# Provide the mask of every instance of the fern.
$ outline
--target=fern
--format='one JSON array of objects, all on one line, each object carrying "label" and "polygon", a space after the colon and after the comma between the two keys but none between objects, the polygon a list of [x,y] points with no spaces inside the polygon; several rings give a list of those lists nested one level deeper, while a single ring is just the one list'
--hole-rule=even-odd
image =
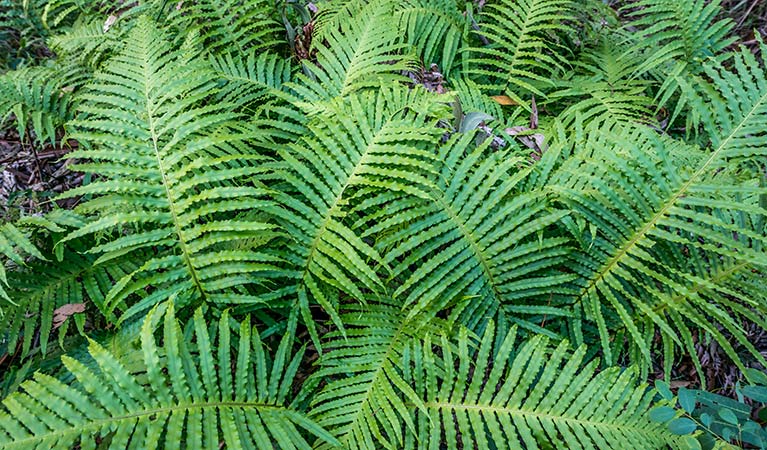
[{"label": "fern", "polygon": [[[635,72],[640,73],[659,71],[662,84],[656,96],[660,106],[667,104],[680,89],[680,83],[692,75],[701,73],[702,61],[717,54],[733,43],[734,39],[730,35],[733,25],[730,19],[718,19],[721,1],[717,0],[710,2],[695,0],[687,2],[678,2],[671,0],[643,0],[636,2],[636,10],[629,15],[634,19],[628,26],[640,29],[643,37],[635,46],[646,55],[646,61],[636,66]],[[676,105],[672,117],[676,117],[686,104],[684,95]]]},{"label": "fern", "polygon": [[[737,181],[719,169],[727,165],[725,157],[729,152],[739,152],[737,137],[740,127],[749,127],[763,119],[745,112],[734,129],[723,131],[728,137],[707,153],[672,140],[658,138],[643,130],[596,130],[590,134],[581,154],[567,162],[560,172],[563,182],[555,182],[552,189],[560,192],[567,203],[600,231],[576,259],[574,270],[585,275],[575,300],[576,307],[597,324],[606,356],[610,360],[609,332],[603,308],[613,311],[625,325],[632,339],[647,360],[650,354],[646,339],[635,325],[639,318],[649,321],[672,340],[682,344],[676,331],[680,317],[688,318],[713,335],[733,359],[740,360],[714,324],[721,325],[761,359],[731,318],[722,314],[720,306],[690,293],[689,286],[699,284],[706,275],[706,265],[690,265],[683,252],[699,253],[702,260],[725,258],[762,264],[764,231],[754,228],[755,221],[763,214],[753,194],[754,186],[746,180]],[[674,325],[652,308],[661,304],[669,313]],[[650,183],[628,182],[642,179],[654,181]],[[754,302],[749,307],[761,309],[760,303]],[[682,154],[691,159],[674,160]],[[671,303],[669,293],[678,300]]]},{"label": "fern", "polygon": [[322,101],[341,96],[346,96],[362,89],[404,82],[409,79],[398,73],[413,67],[415,61],[412,55],[402,54],[405,45],[398,42],[399,33],[396,27],[389,26],[384,19],[392,14],[394,7],[390,1],[371,2],[342,22],[338,30],[326,25],[324,37],[328,44],[319,44],[315,46],[317,53],[317,64],[305,64],[306,75],[300,74],[296,77],[302,83],[291,86],[299,95],[310,112],[315,111]]},{"label": "fern", "polygon": [[171,21],[181,28],[190,31],[199,31],[204,40],[207,51],[214,55],[226,50],[228,52],[236,51],[239,55],[245,55],[250,51],[257,51],[280,44],[279,34],[285,32],[281,25],[272,17],[275,13],[274,8],[269,2],[262,0],[248,0],[244,2],[229,0],[207,0],[196,2],[180,2],[171,14]]},{"label": "fern", "polygon": [[[184,340],[184,334],[170,304],[164,318],[162,347],[158,345],[152,331],[160,313],[154,309],[147,315],[141,333],[142,367],[130,369],[99,344],[91,342],[88,350],[98,367],[93,369],[72,358],[64,357],[63,363],[79,382],[76,386],[65,385],[55,378],[40,374],[22,385],[24,392],[12,395],[3,401],[4,411],[0,415],[0,449],[48,447],[66,449],[78,444],[84,448],[95,448],[97,438],[107,440],[111,448],[145,448],[158,445],[160,440],[167,446],[178,445],[183,435],[188,446],[214,448],[222,441],[232,448],[260,447],[293,448],[297,446],[309,447],[303,436],[307,433],[335,444],[334,438],[299,411],[291,408],[288,398],[292,381],[303,351],[291,355],[292,335],[286,334],[274,356],[266,354],[259,336],[244,320],[233,338],[227,313],[223,313],[213,340],[200,310],[195,313],[193,324],[194,343]],[[233,340],[237,350],[232,352],[229,342]],[[140,372],[143,376],[139,382],[136,376]]]},{"label": "fern", "polygon": [[467,61],[470,67],[467,71],[475,76],[487,78],[481,84],[486,89],[506,95],[519,104],[527,104],[522,100],[524,92],[543,96],[542,88],[549,83],[548,78],[562,69],[561,50],[550,34],[555,29],[566,31],[572,3],[568,0],[501,0],[498,4],[490,3],[482,11],[479,34],[489,42],[487,46],[471,48],[472,57]]},{"label": "fern", "polygon": [[[248,292],[237,288],[245,275],[274,270],[275,259],[242,244],[254,233],[268,232],[273,227],[251,215],[232,220],[220,219],[221,212],[234,213],[254,208],[268,210],[273,204],[264,198],[264,189],[241,184],[243,180],[256,174],[262,159],[250,145],[259,135],[257,128],[237,129],[231,122],[235,117],[224,103],[197,107],[197,100],[213,91],[215,77],[205,63],[197,60],[188,61],[189,72],[181,78],[171,66],[176,60],[170,46],[150,20],[141,20],[131,33],[131,45],[119,56],[110,61],[105,71],[98,73],[89,93],[83,95],[89,105],[82,110],[86,115],[74,124],[78,131],[73,135],[90,146],[69,155],[84,160],[78,166],[80,170],[103,174],[105,178],[67,192],[66,196],[85,195],[94,197],[77,208],[92,217],[89,223],[68,235],[62,242],[97,233],[103,235],[104,242],[89,251],[100,255],[98,262],[105,261],[152,247],[157,255],[141,262],[138,269],[115,284],[105,300],[105,310],[110,313],[132,295],[143,297],[124,317],[130,316],[174,294],[182,305],[197,301],[232,303],[256,301]],[[138,294],[149,285],[158,288],[149,295]],[[111,139],[114,130],[125,130],[120,140]],[[113,104],[124,104],[127,111],[114,111]],[[117,234],[118,228],[129,229],[131,233]]]},{"label": "fern", "polygon": [[622,371],[614,367],[595,375],[596,361],[583,365],[585,347],[570,353],[565,340],[554,348],[541,336],[515,346],[516,331],[512,329],[507,335],[494,336],[494,327],[490,325],[475,348],[465,329],[459,333],[455,351],[442,339],[441,352],[435,352],[429,339],[416,346],[404,371],[408,382],[414,386],[423,402],[422,407],[412,406],[416,433],[410,433],[403,448],[436,448],[443,444],[453,449],[471,443],[480,449],[492,445],[498,448],[537,448],[541,447],[598,449],[613,448],[684,448],[682,441],[662,425],[649,421],[646,413],[654,395],[652,390],[635,386],[637,373],[632,369]]},{"label": "fern", "polygon": [[387,251],[385,262],[392,265],[392,278],[402,277],[402,282],[394,295],[402,295],[412,317],[431,304],[460,294],[471,298],[462,314],[464,322],[473,327],[499,314],[506,320],[511,320],[536,331],[544,332],[541,327],[520,317],[529,314],[562,314],[557,308],[550,308],[536,300],[547,294],[556,293],[571,276],[560,272],[546,270],[558,264],[566,251],[560,238],[543,239],[540,235],[546,227],[562,218],[567,213],[560,211],[547,211],[546,197],[541,192],[519,193],[515,189],[526,174],[526,170],[516,170],[524,162],[503,153],[488,155],[490,139],[478,146],[474,145],[475,134],[456,135],[439,150],[431,179],[432,186],[421,199],[415,196],[395,201],[385,194],[376,199],[372,204],[381,209],[369,217],[371,223],[364,236],[384,233],[378,244]]},{"label": "fern", "polygon": [[[357,95],[328,104],[327,111],[333,116],[309,124],[309,135],[280,155],[284,163],[278,173],[286,181],[285,192],[279,196],[284,212],[280,224],[292,239],[283,258],[293,264],[291,277],[296,285],[286,287],[284,295],[296,295],[305,320],[311,322],[309,315],[310,300],[317,302],[332,315],[337,326],[343,326],[335,314],[333,290],[327,291],[325,286],[345,292],[361,301],[367,292],[382,293],[383,284],[377,272],[387,267],[379,253],[348,227],[348,205],[358,190],[367,188],[400,191],[423,196],[431,181],[417,173],[420,162],[434,157],[425,150],[442,135],[435,126],[436,120],[432,114],[435,106],[423,92],[394,89]],[[366,113],[366,104],[373,108],[374,114]]]},{"label": "fern", "polygon": [[[331,380],[314,396],[310,416],[335,436],[345,448],[376,448],[374,442],[381,438],[381,431],[400,433],[399,423],[411,422],[407,412],[406,400],[417,400],[415,393],[406,383],[401,372],[404,357],[413,341],[426,332],[438,332],[445,329],[446,324],[434,318],[434,314],[424,314],[408,320],[395,299],[380,298],[368,299],[368,305],[350,304],[340,317],[346,325],[346,333],[334,332],[325,336],[324,353],[319,362],[319,369],[306,384],[311,387],[323,379]],[[386,411],[384,420],[379,419],[381,411]]]},{"label": "fern", "polygon": [[[96,257],[80,256],[73,252],[63,261],[51,261],[28,263],[23,271],[14,271],[8,283],[15,288],[7,294],[14,304],[3,309],[3,314],[0,318],[0,328],[7,331],[3,337],[9,347],[14,348],[21,340],[21,350],[20,357],[25,358],[33,347],[33,339],[36,339],[35,348],[39,347],[42,354],[46,354],[49,337],[54,327],[54,310],[69,305],[79,305],[94,304],[100,311],[104,311],[104,300],[109,290],[114,283],[135,270],[137,266],[130,260],[113,260],[101,265],[94,265]],[[37,275],[45,272],[46,278],[40,279]],[[62,333],[67,328],[58,328]],[[63,324],[58,322],[56,329]]]},{"label": "fern", "polygon": [[[756,33],[750,48],[732,49],[732,22],[720,19],[720,1],[642,0],[616,3],[593,0],[493,0],[465,3],[448,0],[277,2],[250,0],[103,2],[41,0],[13,4],[0,19],[0,68],[0,113],[6,136],[21,135],[24,151],[43,146],[71,150],[61,167],[83,172],[40,213],[0,225],[2,315],[0,319],[0,448],[388,448],[700,448],[701,432],[671,407],[676,399],[663,382],[650,390],[642,381],[678,374],[677,361],[689,361],[705,387],[709,372],[699,347],[712,341],[747,378],[760,378],[750,367],[767,364],[759,343],[748,339],[753,327],[767,329],[765,293],[767,80],[762,39]],[[2,182],[0,195],[13,195],[15,186]],[[53,205],[65,198],[72,211]],[[19,158],[4,158],[14,171]]]},{"label": "fern", "polygon": [[36,138],[40,143],[48,141],[55,145],[58,138],[57,131],[63,128],[73,117],[73,111],[77,103],[71,92],[82,85],[87,78],[87,74],[77,67],[71,67],[70,70],[50,70],[43,68],[33,68],[19,71],[21,77],[0,76],[0,120],[5,121],[12,115],[17,127],[17,131],[22,140],[28,137],[28,130],[33,131]]}]

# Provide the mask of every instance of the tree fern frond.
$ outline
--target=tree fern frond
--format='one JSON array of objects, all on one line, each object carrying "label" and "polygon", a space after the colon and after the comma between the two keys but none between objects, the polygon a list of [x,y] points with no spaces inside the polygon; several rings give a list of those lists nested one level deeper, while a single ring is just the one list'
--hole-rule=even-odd
[{"label": "tree fern frond", "polygon": [[303,351],[291,355],[292,333],[286,334],[274,356],[267,354],[257,332],[246,320],[240,324],[238,333],[232,336],[228,314],[224,312],[213,340],[200,310],[195,315],[193,329],[194,342],[186,340],[170,304],[164,320],[163,344],[159,346],[153,334],[156,312],[149,312],[141,332],[142,367],[138,373],[133,372],[96,342],[91,341],[89,351],[98,366],[94,370],[69,357],[61,358],[78,383],[67,385],[52,377],[38,373],[34,380],[21,384],[24,392],[11,395],[2,402],[4,411],[0,412],[0,449],[37,448],[44,444],[47,448],[66,449],[78,444],[84,448],[95,448],[96,439],[107,440],[111,448],[150,448],[177,446],[184,440],[189,448],[216,448],[222,441],[230,448],[309,448],[304,436],[312,435],[334,445],[335,439],[305,415],[289,406],[290,387]]},{"label": "tree fern frond", "polygon": [[571,17],[572,2],[568,0],[500,0],[496,2],[489,2],[482,10],[479,34],[489,41],[488,46],[470,48],[471,56],[468,61],[470,67],[467,72],[475,77],[484,77],[488,81],[478,81],[485,89],[506,95],[521,105],[527,104],[524,93],[533,93],[543,98],[539,85],[550,84],[549,77],[561,69],[562,62],[556,42],[552,35],[556,31],[568,31],[566,23]]},{"label": "tree fern frond", "polygon": [[[130,44],[99,73],[89,92],[83,95],[83,118],[75,123],[76,137],[87,145],[70,155],[81,160],[79,170],[102,174],[103,178],[67,192],[67,196],[85,195],[93,197],[77,207],[90,217],[89,223],[69,234],[64,242],[86,235],[99,234],[105,241],[89,251],[101,254],[99,262],[126,255],[142,249],[153,248],[157,256],[142,261],[138,269],[115,285],[105,301],[107,312],[122,307],[123,301],[135,294],[143,297],[128,315],[141,311],[175,293],[181,305],[192,301],[231,303],[260,301],[243,288],[244,276],[252,276],[250,283],[259,281],[258,275],[273,272],[276,267],[274,258],[252,248],[238,246],[251,236],[273,236],[273,227],[258,216],[235,216],[245,211],[267,212],[273,205],[265,197],[266,190],[251,185],[247,180],[258,173],[265,158],[255,153],[256,140],[269,138],[271,131],[245,126],[232,126],[234,104],[199,105],[199,99],[215,93],[216,75],[202,59],[184,60],[185,70],[181,75],[173,66],[176,56],[153,22],[144,16],[131,31]],[[143,293],[146,287],[154,289],[148,296]],[[122,105],[123,109],[113,109],[116,104]]]},{"label": "tree fern frond", "polygon": [[464,328],[454,341],[458,349],[450,352],[446,337],[436,352],[429,338],[413,350],[409,365],[403,368],[408,383],[412,385],[423,402],[422,406],[411,406],[417,428],[414,433],[409,433],[404,448],[459,448],[463,445],[473,448],[582,448],[586,449],[629,448],[685,448],[679,437],[671,433],[664,425],[650,421],[647,413],[655,393],[644,386],[637,386],[637,372],[631,369],[612,368],[596,373],[597,361],[583,364],[585,351],[584,346],[571,353],[565,340],[553,349],[542,335],[517,345],[516,330],[496,337],[491,323],[475,348]]}]

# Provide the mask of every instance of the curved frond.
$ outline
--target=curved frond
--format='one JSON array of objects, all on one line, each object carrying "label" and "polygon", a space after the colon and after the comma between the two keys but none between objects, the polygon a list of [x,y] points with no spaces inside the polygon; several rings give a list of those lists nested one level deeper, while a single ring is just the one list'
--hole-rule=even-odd
[{"label": "curved frond", "polygon": [[415,433],[408,434],[404,448],[459,448],[463,445],[476,448],[565,448],[606,449],[641,448],[646,449],[685,448],[679,438],[668,430],[665,425],[652,422],[647,414],[655,393],[644,386],[636,386],[637,374],[633,369],[610,368],[597,373],[597,361],[584,364],[585,347],[569,353],[566,340],[554,348],[541,336],[517,344],[514,329],[505,335],[496,336],[491,324],[475,347],[464,328],[455,340],[456,350],[451,350],[445,339],[437,352],[428,338],[415,349],[405,370],[407,382],[412,385],[423,402],[422,406],[411,406],[416,426]]},{"label": "curved frond", "polygon": [[276,8],[273,2],[262,0],[204,0],[191,2],[180,2],[170,15],[172,23],[187,33],[194,30],[199,33],[204,42],[208,53],[215,55],[227,52],[244,56],[251,52],[277,46],[284,43],[285,28],[276,20]]},{"label": "curved frond", "polygon": [[406,44],[400,43],[400,33],[397,27],[393,27],[385,20],[394,13],[394,7],[389,0],[370,3],[339,24],[338,28],[325,27],[325,43],[318,42],[314,46],[317,52],[317,64],[304,63],[305,74],[297,74],[298,82],[290,85],[303,100],[302,106],[311,112],[321,110],[323,102],[333,98],[347,96],[365,88],[405,83],[410,80],[400,73],[414,67],[415,59],[407,50]]},{"label": "curved frond", "polygon": [[399,21],[399,26],[404,32],[406,41],[418,50],[420,58],[426,68],[435,63],[443,73],[449,74],[455,64],[455,59],[465,46],[467,40],[468,20],[464,10],[465,5],[454,0],[410,0],[401,3],[396,9],[395,16]]},{"label": "curved frond", "polygon": [[89,216],[89,223],[66,236],[67,241],[86,235],[99,234],[104,241],[89,251],[100,255],[99,262],[134,254],[138,250],[152,248],[156,256],[143,260],[136,271],[115,284],[106,300],[106,312],[122,307],[124,300],[132,296],[143,297],[123,319],[175,294],[182,305],[194,300],[221,303],[259,302],[243,285],[259,282],[259,275],[275,271],[275,259],[253,248],[247,239],[274,236],[273,226],[266,223],[263,216],[272,206],[264,188],[252,185],[248,180],[258,173],[265,158],[255,152],[256,141],[270,138],[272,131],[234,125],[234,105],[221,102],[202,106],[198,100],[215,93],[215,74],[201,59],[183,60],[186,69],[180,74],[174,67],[176,55],[155,24],[144,17],[134,26],[127,49],[110,61],[83,98],[82,119],[75,122],[77,139],[87,144],[69,156],[80,159],[79,170],[100,174],[101,179],[67,192],[67,196],[86,195],[92,198],[77,207],[79,211]]},{"label": "curved frond", "polygon": [[573,65],[584,73],[562,81],[557,81],[557,85],[560,89],[549,95],[547,105],[567,104],[568,100],[573,102],[558,116],[567,127],[577,120],[584,124],[592,122],[621,121],[640,123],[652,123],[653,100],[645,94],[649,83],[643,80],[634,78],[633,71],[641,61],[641,56],[632,50],[621,50],[626,44],[604,38],[595,49],[586,50],[580,60],[576,61]]},{"label": "curved frond", "polygon": [[340,318],[345,323],[346,333],[332,332],[323,337],[325,351],[318,362],[319,368],[312,376],[309,385],[324,379],[329,380],[313,398],[310,417],[330,432],[348,449],[369,449],[378,448],[375,443],[383,439],[383,435],[397,435],[402,441],[401,424],[410,421],[407,411],[406,401],[418,401],[413,389],[405,383],[402,371],[405,355],[412,344],[425,334],[447,331],[445,324],[434,318],[433,314],[424,314],[408,320],[398,301],[385,298],[374,298],[364,304],[348,304]]},{"label": "curved frond", "polygon": [[748,341],[733,317],[725,313],[737,304],[736,315],[749,310],[762,321],[767,308],[763,298],[713,302],[717,297],[700,297],[692,287],[704,283],[723,261],[736,265],[747,262],[763,268],[767,261],[764,252],[765,239],[764,216],[767,211],[759,204],[765,188],[759,186],[759,175],[743,173],[744,164],[737,157],[751,152],[752,135],[744,130],[764,130],[766,116],[767,84],[751,87],[748,106],[740,96],[732,127],[724,124],[713,138],[713,149],[704,151],[671,139],[659,137],[647,130],[615,127],[591,132],[581,151],[563,166],[551,187],[594,228],[590,237],[584,235],[582,251],[575,255],[572,269],[583,276],[575,303],[576,309],[597,325],[607,360],[613,359],[609,343],[611,334],[606,311],[625,326],[630,338],[648,361],[650,356],[646,335],[639,332],[638,322],[650,323],[669,340],[690,349],[688,332],[680,324],[682,317],[709,333],[738,365],[740,359],[720,329],[725,329],[760,361],[764,359]]},{"label": "curved frond", "polygon": [[467,72],[478,78],[483,78],[487,81],[478,81],[487,90],[506,95],[521,105],[525,105],[524,93],[532,93],[543,98],[543,93],[540,89],[542,85],[550,84],[549,78],[561,69],[563,59],[559,56],[560,50],[551,35],[556,31],[566,32],[568,28],[566,22],[571,19],[572,2],[568,0],[499,0],[486,4],[482,10],[478,33],[489,43],[485,46],[470,48],[469,67]]},{"label": "curved frond", "polygon": [[9,276],[9,284],[13,289],[8,293],[14,304],[3,309],[0,319],[0,329],[4,330],[3,337],[9,348],[14,348],[21,340],[21,357],[25,358],[33,346],[33,341],[37,339],[34,346],[39,348],[44,355],[52,330],[60,327],[67,315],[62,318],[55,318],[57,309],[62,308],[83,312],[88,304],[94,304],[100,312],[104,310],[104,300],[109,290],[114,283],[135,270],[137,265],[130,260],[115,259],[100,265],[93,265],[96,258],[89,255],[80,256],[71,250],[62,261],[35,262],[27,264],[23,269],[12,272]]},{"label": "curved frond", "polygon": [[[644,55],[644,62],[636,66],[635,73],[640,74],[657,72],[662,83],[656,97],[662,107],[667,104],[673,96],[679,92],[681,84],[691,76],[701,73],[703,60],[716,56],[733,43],[734,39],[730,34],[735,23],[730,19],[719,19],[721,8],[721,1],[690,0],[681,2],[674,0],[641,0],[631,5],[632,11],[628,14],[633,20],[626,25],[641,32],[641,37],[634,46]],[[686,104],[685,97],[681,96],[673,114],[674,118]]]},{"label": "curved frond", "polygon": [[291,355],[292,333],[287,333],[274,354],[267,354],[257,332],[246,320],[232,333],[227,312],[223,313],[216,332],[212,339],[201,311],[196,312],[192,326],[193,340],[186,340],[170,304],[164,320],[162,345],[153,337],[154,323],[158,318],[155,309],[147,315],[141,333],[142,367],[132,370],[94,341],[90,342],[89,353],[97,365],[93,369],[76,360],[65,356],[61,360],[78,382],[68,385],[50,376],[37,373],[34,380],[22,384],[23,392],[10,395],[3,401],[0,416],[0,449],[18,449],[37,448],[68,449],[78,444],[84,448],[95,448],[96,440],[108,440],[110,448],[164,448],[178,446],[183,439],[188,448],[217,448],[222,441],[230,448],[308,448],[306,436],[314,436],[333,444],[335,439],[304,414],[290,406],[290,388],[303,351]]},{"label": "curved frond", "polygon": [[394,200],[383,193],[372,206],[377,210],[369,215],[364,236],[382,235],[378,240],[379,248],[386,249],[384,261],[393,268],[391,279],[402,279],[394,297],[401,295],[412,317],[434,303],[458,296],[469,297],[461,316],[468,326],[476,327],[499,314],[536,332],[547,332],[541,327],[520,317],[526,315],[560,315],[568,313],[544,302],[563,292],[563,284],[572,276],[555,269],[568,251],[563,239],[543,236],[544,229],[562,218],[567,212],[548,209],[547,197],[541,192],[519,193],[516,188],[529,171],[520,167],[526,162],[502,151],[490,152],[490,139],[477,146],[475,133],[457,134],[439,149],[426,196],[411,196]]},{"label": "curved frond", "polygon": [[[334,295],[325,291],[324,286],[330,286],[362,301],[367,292],[383,292],[383,285],[378,272],[387,266],[376,250],[349,227],[349,208],[362,200],[355,194],[362,188],[407,192],[424,197],[432,182],[421,174],[421,166],[436,156],[428,151],[438,140],[443,133],[435,126],[438,120],[434,114],[440,112],[432,97],[421,90],[383,89],[378,92],[369,91],[327,104],[328,117],[313,121],[308,127],[310,134],[279,155],[285,161],[278,170],[279,175],[286,183],[285,192],[280,195],[282,226],[291,239],[284,258],[293,264],[294,286],[286,286],[285,295],[297,295],[307,324],[311,322],[308,307],[311,299],[333,314]],[[342,325],[333,315],[336,325]]]}]

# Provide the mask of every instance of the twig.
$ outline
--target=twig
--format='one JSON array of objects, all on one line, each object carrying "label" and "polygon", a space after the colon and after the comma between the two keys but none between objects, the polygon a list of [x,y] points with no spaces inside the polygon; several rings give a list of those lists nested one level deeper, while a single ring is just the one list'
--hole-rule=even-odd
[{"label": "twig", "polygon": [[736,28],[740,28],[758,3],[761,1],[759,0],[754,0],[746,11],[745,13],[738,23],[736,27]]}]

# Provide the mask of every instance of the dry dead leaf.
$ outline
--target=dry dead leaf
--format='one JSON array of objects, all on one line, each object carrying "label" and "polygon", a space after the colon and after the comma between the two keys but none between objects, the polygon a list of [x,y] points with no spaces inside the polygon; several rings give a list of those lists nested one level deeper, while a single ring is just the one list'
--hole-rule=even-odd
[{"label": "dry dead leaf", "polygon": [[517,102],[516,102],[509,97],[505,95],[499,95],[495,96],[490,97],[495,101],[501,105],[517,105]]},{"label": "dry dead leaf", "polygon": [[72,303],[70,304],[66,304],[54,310],[53,323],[53,328],[55,329],[62,325],[65,320],[69,317],[75,314],[85,312],[85,303]]}]

